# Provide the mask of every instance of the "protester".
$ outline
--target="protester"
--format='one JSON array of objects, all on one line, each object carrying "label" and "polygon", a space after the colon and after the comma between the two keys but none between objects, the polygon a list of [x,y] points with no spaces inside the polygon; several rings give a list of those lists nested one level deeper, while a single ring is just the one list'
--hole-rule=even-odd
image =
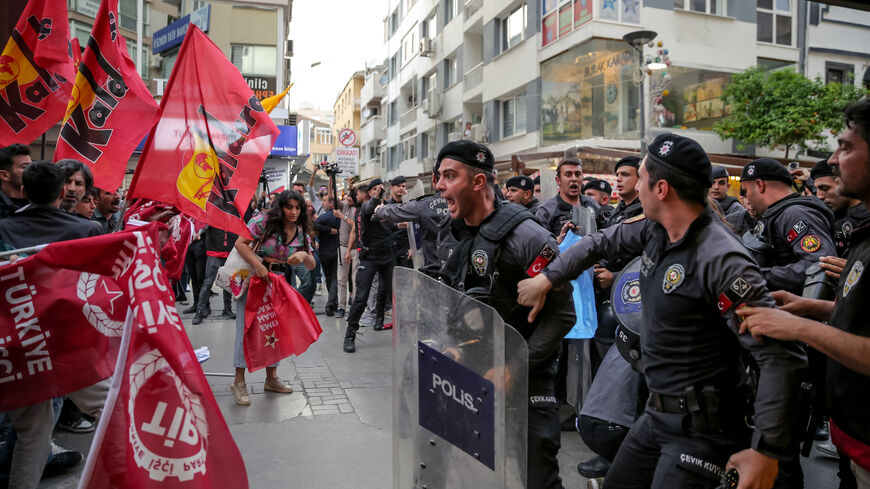
[{"label": "protester", "polygon": [[98,194],[98,190],[94,187],[87,192],[73,210],[74,213],[79,216],[90,221],[94,213],[96,207],[95,200]]},{"label": "protester", "polygon": [[118,191],[108,192],[98,188],[98,195],[95,201],[96,208],[93,214],[93,220],[99,222],[103,227],[105,233],[112,232],[118,228],[118,222],[120,218],[120,212],[121,200]]},{"label": "protester", "polygon": [[56,163],[65,173],[65,179],[60,206],[61,209],[68,212],[73,212],[76,206],[93,186],[93,177],[89,168],[80,161],[72,159],[63,159]]},{"label": "protester", "polygon": [[[99,224],[86,222],[79,217],[58,208],[64,197],[77,202],[76,185],[68,189],[67,182],[72,181],[84,183],[80,170],[75,172],[80,177],[72,180],[63,166],[45,162],[35,162],[26,166],[22,173],[23,195],[30,201],[26,208],[0,221],[0,241],[15,248],[23,248],[55,242],[101,235]],[[51,433],[55,424],[55,411],[50,400],[5,413],[16,432],[16,437],[9,476],[9,487],[35,488],[42,475],[48,459],[51,472],[64,470],[79,463],[82,459],[81,452],[61,450],[51,443]],[[58,414],[63,400],[57,406]],[[43,322],[51,318],[41,318]]]},{"label": "protester", "polygon": [[338,308],[338,290],[337,283],[339,240],[339,230],[341,226],[341,219],[334,212],[334,197],[325,196],[322,201],[322,214],[315,219],[314,228],[318,235],[319,246],[318,251],[321,265],[325,279],[328,297],[324,313],[328,316],[334,316]]},{"label": "protester", "polygon": [[[338,308],[335,313],[335,317],[344,317],[346,310],[349,306],[348,301],[348,288],[349,282],[355,284],[359,265],[358,251],[355,245],[355,218],[358,207],[357,198],[357,188],[350,187],[349,191],[339,203],[340,208],[333,211],[334,215],[342,220],[339,230],[339,242],[337,282],[338,294]],[[334,188],[330,185],[330,189]]]},{"label": "protester", "polygon": [[28,203],[23,194],[22,187],[22,174],[24,170],[32,161],[29,147],[17,143],[0,149],[0,219],[7,217]]},{"label": "protester", "polygon": [[[252,239],[239,236],[234,247],[246,262],[252,266],[257,277],[261,279],[281,279],[280,275],[287,266],[303,265],[309,270],[314,270],[313,243],[310,237],[310,223],[305,201],[302,195],[294,191],[284,191],[276,199],[276,206],[253,218],[247,225]],[[234,381],[230,388],[236,403],[243,406],[250,405],[251,401],[245,383],[245,372],[246,366],[242,344],[245,328],[245,311],[247,296],[247,291],[237,300],[234,358],[235,374]],[[278,378],[277,364],[266,367],[265,391],[287,394],[292,393],[293,389]],[[255,239],[259,244],[259,255],[255,254],[251,246]],[[277,272],[280,277],[270,276],[270,272]]]},{"label": "protester", "polygon": [[[201,324],[203,319],[211,314],[210,302],[211,290],[219,268],[225,264],[230,252],[238,238],[237,235],[213,226],[207,226],[204,231],[205,250],[207,258],[204,278],[199,292],[198,308],[192,321],[194,325]],[[222,293],[223,307],[221,318],[236,319],[236,316],[232,309],[232,295],[225,289]],[[250,220],[252,212],[250,210],[245,217]]]},{"label": "protester", "polygon": [[[189,244],[186,252],[184,265],[187,271],[192,287],[193,304],[181,312],[187,314],[196,313],[199,308],[200,293],[202,288],[205,277],[207,257],[206,253],[205,240],[203,234],[204,228],[196,231]],[[189,280],[185,279],[179,284],[186,289]]]}]

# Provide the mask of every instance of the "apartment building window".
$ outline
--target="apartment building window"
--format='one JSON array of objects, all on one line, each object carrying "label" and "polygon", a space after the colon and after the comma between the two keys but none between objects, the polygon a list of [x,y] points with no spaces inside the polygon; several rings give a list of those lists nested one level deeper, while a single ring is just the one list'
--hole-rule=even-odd
[{"label": "apartment building window", "polygon": [[686,10],[716,15],[725,15],[725,0],[674,0],[674,9]]},{"label": "apartment building window", "polygon": [[444,59],[445,79],[445,90],[451,87],[457,83],[459,79],[459,70],[457,60],[454,56],[453,58]]},{"label": "apartment building window", "polygon": [[527,7],[525,3],[523,5],[514,10],[506,17],[500,20],[501,26],[501,52],[506,51],[517,44],[522,41],[526,25],[527,13]]},{"label": "apartment building window", "polygon": [[451,21],[459,12],[459,0],[445,0],[445,25]]},{"label": "apartment building window", "polygon": [[403,0],[403,4],[404,6],[403,11],[407,13],[411,10],[411,8],[415,5],[417,0]]},{"label": "apartment building window", "polygon": [[854,77],[854,65],[832,62],[825,62],[825,80],[826,84],[829,83],[852,84]]},{"label": "apartment building window", "polygon": [[242,74],[276,76],[276,62],[277,50],[275,46],[245,45],[236,44],[231,46],[231,61]]},{"label": "apartment building window", "polygon": [[332,144],[332,131],[327,128],[316,128],[316,140],[317,144],[330,145]]},{"label": "apartment building window", "polygon": [[792,9],[792,0],[758,0],[757,5],[757,41],[764,42],[788,46],[792,45],[793,20]]},{"label": "apartment building window", "polygon": [[398,69],[397,54],[390,58],[388,70],[389,74],[389,80],[394,80],[396,76]]},{"label": "apartment building window", "polygon": [[391,126],[397,122],[398,122],[398,100],[395,100],[389,103],[388,117],[387,126]]},{"label": "apartment building window", "polygon": [[406,160],[416,158],[416,129],[403,135],[401,139],[402,154],[402,158]]},{"label": "apartment building window", "polygon": [[434,39],[437,34],[437,16],[434,12],[421,24],[421,36],[424,38]]},{"label": "apartment building window", "polygon": [[416,23],[404,37],[402,41],[402,66],[403,66],[414,57],[416,56],[418,47],[417,28]]},{"label": "apartment building window", "polygon": [[393,12],[390,17],[390,35],[395,34],[396,30],[398,29],[400,20],[398,7]]},{"label": "apartment building window", "polygon": [[526,132],[526,106],[525,95],[524,93],[501,101],[502,125],[502,138],[506,138]]}]

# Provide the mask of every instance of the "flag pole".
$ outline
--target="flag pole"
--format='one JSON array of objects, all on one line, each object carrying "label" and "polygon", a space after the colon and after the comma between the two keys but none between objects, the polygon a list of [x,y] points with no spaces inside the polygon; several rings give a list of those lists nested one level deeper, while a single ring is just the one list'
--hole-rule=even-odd
[{"label": "flag pole", "polygon": [[134,316],[132,307],[128,307],[121,343],[111,384],[100,418],[88,455],[77,489],[86,489],[93,474],[94,466],[111,419],[120,389],[126,362],[133,328]]}]

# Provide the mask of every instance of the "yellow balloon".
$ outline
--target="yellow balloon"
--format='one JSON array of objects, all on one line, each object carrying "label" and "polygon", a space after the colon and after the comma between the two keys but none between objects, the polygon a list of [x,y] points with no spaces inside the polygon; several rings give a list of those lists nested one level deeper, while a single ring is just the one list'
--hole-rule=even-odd
[{"label": "yellow balloon", "polygon": [[668,92],[670,91],[666,89],[662,91],[663,95],[664,96],[668,96],[670,92]]},{"label": "yellow balloon", "polygon": [[657,44],[658,47],[662,47],[663,46],[663,42],[662,41],[658,41]]}]

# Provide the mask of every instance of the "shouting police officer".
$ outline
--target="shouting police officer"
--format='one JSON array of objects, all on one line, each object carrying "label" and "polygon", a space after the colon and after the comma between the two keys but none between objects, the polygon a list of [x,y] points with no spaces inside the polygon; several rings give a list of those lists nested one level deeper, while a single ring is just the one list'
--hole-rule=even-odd
[{"label": "shouting police officer", "polygon": [[573,206],[578,205],[589,208],[593,213],[597,223],[599,216],[599,206],[593,199],[581,194],[583,176],[582,171],[582,164],[580,160],[575,158],[564,159],[558,164],[556,180],[559,187],[558,195],[541,203],[537,209],[536,216],[539,222],[555,236],[557,236],[557,242],[561,242],[568,230],[573,228],[571,222],[573,214]]},{"label": "shouting police officer", "polygon": [[576,321],[570,286],[550,293],[547,311],[533,321],[526,321],[529,310],[516,304],[516,284],[525,277],[534,275],[559,252],[556,243],[523,206],[498,201],[494,196],[493,155],[485,146],[465,140],[448,143],[438,154],[436,169],[439,175],[437,189],[447,202],[450,218],[441,222],[437,252],[442,263],[441,278],[447,285],[487,302],[494,307],[503,319],[523,335],[528,345],[529,391],[530,401],[528,413],[528,488],[562,488],[556,456],[560,447],[560,426],[553,384],[560,341]]},{"label": "shouting police officer", "polygon": [[833,221],[833,214],[818,198],[801,196],[791,191],[792,177],[783,164],[770,158],[760,158],[752,161],[744,167],[741,179],[741,188],[754,211],[760,216],[752,233],[757,240],[744,241],[762,268],[762,272],[770,289],[787,291],[800,294],[804,286],[806,269],[823,256],[836,256],[836,250],[831,239],[829,230]]},{"label": "shouting police officer", "polygon": [[[739,471],[740,487],[771,488],[777,473],[777,459],[785,455],[790,444],[793,404],[797,395],[800,370],[806,365],[805,355],[796,343],[774,341],[758,343],[751,336],[738,334],[735,308],[746,303],[768,308],[774,305],[758,266],[734,235],[713,220],[705,208],[706,193],[711,184],[711,164],[704,150],[693,140],[673,134],[660,134],[653,142],[639,172],[638,190],[646,218],[633,219],[588,237],[565,252],[538,276],[519,284],[519,303],[532,306],[531,320],[542,308],[544,293],[562,285],[605,256],[617,254],[641,254],[642,263],[640,283],[644,314],[641,346],[650,398],[644,413],[632,427],[617,454],[604,484],[608,489],[631,488],[713,487],[721,476],[726,462]],[[746,370],[741,349],[749,351],[760,369],[751,437],[745,422],[747,413]]]}]

